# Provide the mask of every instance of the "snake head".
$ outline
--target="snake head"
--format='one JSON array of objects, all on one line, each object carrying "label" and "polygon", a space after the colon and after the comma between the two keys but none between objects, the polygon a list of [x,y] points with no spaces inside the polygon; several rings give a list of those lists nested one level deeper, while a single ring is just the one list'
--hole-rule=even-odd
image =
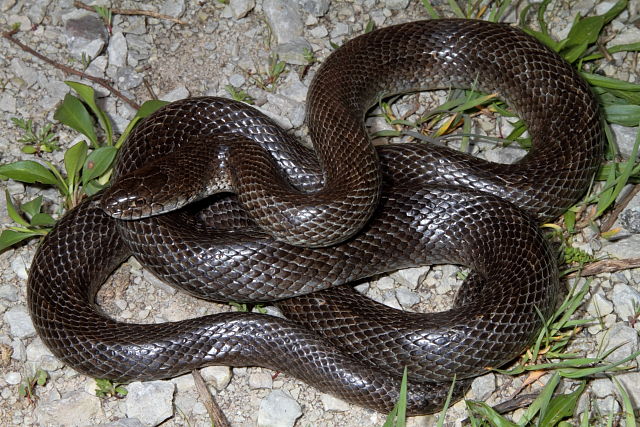
[{"label": "snake head", "polygon": [[157,170],[152,172],[143,167],[120,178],[107,190],[101,200],[101,206],[107,214],[115,218],[129,220],[144,218],[159,214],[173,209],[175,204],[171,202],[167,189],[168,185],[167,175]]}]

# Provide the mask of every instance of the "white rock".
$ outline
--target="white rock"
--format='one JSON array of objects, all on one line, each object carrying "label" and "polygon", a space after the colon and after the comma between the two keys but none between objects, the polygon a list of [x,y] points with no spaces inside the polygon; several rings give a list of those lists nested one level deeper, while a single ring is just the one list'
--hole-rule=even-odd
[{"label": "white rock", "polygon": [[107,49],[108,55],[109,64],[114,66],[121,67],[127,65],[127,57],[128,51],[126,38],[122,32],[116,32],[110,39],[109,44]]},{"label": "white rock", "polygon": [[296,1],[290,0],[264,0],[263,5],[263,11],[271,29],[274,33],[278,44],[288,43],[301,37],[303,33],[303,22]]},{"label": "white rock", "polygon": [[621,323],[617,323],[610,328],[607,332],[608,339],[604,351],[616,348],[613,352],[606,357],[606,360],[610,362],[616,362],[630,355],[638,350],[639,339],[637,331],[631,327]]},{"label": "white rock", "polygon": [[640,235],[632,235],[628,237],[614,242],[604,242],[602,252],[610,254],[614,258],[620,259],[633,258],[638,256],[638,249],[640,246]]},{"label": "white rock", "polygon": [[211,366],[204,368],[200,371],[202,376],[207,382],[212,382],[216,390],[222,390],[227,387],[230,381],[232,376],[232,372],[230,367],[226,366]]},{"label": "white rock", "polygon": [[18,372],[13,371],[5,374],[5,380],[8,384],[12,385],[16,385],[20,383],[22,379],[21,374]]},{"label": "white rock", "polygon": [[420,302],[420,296],[416,293],[406,289],[398,289],[396,292],[396,297],[398,301],[403,307],[408,308]]},{"label": "white rock", "polygon": [[35,335],[35,330],[27,309],[23,306],[15,306],[4,313],[4,322],[9,325],[10,329],[12,335],[19,338],[26,338]]},{"label": "white rock", "polygon": [[257,423],[258,427],[292,427],[297,419],[303,414],[300,406],[289,394],[282,390],[274,390],[266,397],[261,401],[258,414]]},{"label": "white rock", "polygon": [[12,269],[19,278],[23,280],[27,280],[28,276],[26,262],[23,256],[18,255],[12,259],[11,264]]},{"label": "white rock", "polygon": [[495,374],[491,373],[477,377],[474,381],[473,380],[471,387],[473,394],[472,399],[482,401],[486,400],[496,389],[496,379]]},{"label": "white rock", "polygon": [[175,101],[189,97],[190,94],[188,90],[185,86],[180,86],[161,96],[160,99],[167,101]]},{"label": "white rock", "polygon": [[334,412],[344,412],[350,410],[350,405],[346,402],[340,399],[330,395],[326,394],[322,394],[321,399],[325,411]]},{"label": "white rock", "polygon": [[14,302],[18,301],[18,292],[15,286],[7,284],[8,285],[4,285],[0,286],[0,299],[3,299],[10,302]]},{"label": "white rock", "polygon": [[137,419],[147,426],[156,426],[173,415],[173,396],[175,389],[175,384],[169,381],[150,381],[148,382],[134,382],[126,386],[128,393],[126,399],[126,413],[128,417]]},{"label": "white rock", "polygon": [[595,379],[589,383],[590,386],[595,396],[603,398],[614,393],[615,387],[611,380],[607,378],[600,379]]},{"label": "white rock", "polygon": [[231,10],[234,17],[238,19],[245,17],[255,6],[255,0],[231,0],[229,4]]},{"label": "white rock", "polygon": [[270,373],[264,372],[254,372],[249,375],[249,387],[252,389],[271,389],[273,385],[273,379]]},{"label": "white rock", "polygon": [[64,366],[64,363],[54,356],[39,337],[37,337],[26,347],[26,357],[28,362],[35,368],[41,368],[49,372],[51,372],[60,369]]},{"label": "white rock", "polygon": [[102,414],[100,398],[84,392],[73,392],[73,394],[54,400],[40,402],[36,407],[35,412],[35,416],[38,421],[38,425],[47,426],[51,425],[60,426],[71,426],[90,425],[93,418]]},{"label": "white rock", "polygon": [[588,313],[595,317],[604,316],[610,314],[613,310],[613,305],[600,293],[596,293],[589,301],[587,305],[587,309]]},{"label": "white rock", "polygon": [[614,286],[612,298],[615,308],[616,313],[624,322],[630,317],[636,315],[636,310],[640,309],[640,291],[626,284],[618,284]]},{"label": "white rock", "polygon": [[323,38],[327,36],[328,35],[328,31],[326,27],[324,25],[320,25],[311,29],[310,32],[311,35],[316,38]]},{"label": "white rock", "polygon": [[166,0],[162,7],[161,6],[160,13],[163,14],[168,15],[176,18],[182,16],[185,10],[185,0]]},{"label": "white rock", "polygon": [[395,272],[390,275],[393,279],[407,286],[412,289],[416,289],[425,276],[430,271],[430,267],[418,267],[414,268],[409,268],[401,270]]},{"label": "white rock", "polygon": [[399,10],[406,9],[409,3],[409,0],[385,0],[384,4],[388,9],[393,10]]},{"label": "white rock", "polygon": [[[626,391],[631,397],[633,404],[634,409],[637,410],[640,406],[640,372],[636,371],[625,372],[621,372],[615,375],[615,378],[619,381]],[[616,394],[620,394],[616,387]]]},{"label": "white rock", "polygon": [[17,110],[16,103],[16,97],[11,95],[8,93],[4,93],[0,98],[0,110],[11,114],[15,114]]},{"label": "white rock", "polygon": [[611,128],[615,135],[616,142],[621,153],[625,158],[629,158],[631,154],[632,150],[635,140],[636,136],[640,130],[640,127],[629,127],[623,126],[616,124],[611,124]]}]

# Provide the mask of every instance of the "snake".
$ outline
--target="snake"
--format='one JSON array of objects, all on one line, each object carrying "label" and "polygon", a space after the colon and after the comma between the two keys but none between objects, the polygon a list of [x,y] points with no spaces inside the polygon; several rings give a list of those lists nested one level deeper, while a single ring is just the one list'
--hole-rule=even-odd
[{"label": "snake", "polygon": [[[517,358],[532,341],[555,306],[560,291],[557,256],[539,226],[573,205],[588,189],[604,152],[599,105],[587,84],[565,60],[531,36],[511,25],[466,19],[436,19],[399,24],[359,35],[331,53],[316,71],[307,96],[306,122],[312,147],[288,133],[252,105],[216,97],[196,97],[169,103],[139,122],[117,155],[112,185],[67,212],[38,246],[29,274],[27,292],[30,312],[36,331],[55,356],[81,374],[123,382],[169,378],[209,365],[258,366],[280,371],[349,402],[386,413],[399,400],[402,372],[408,372],[407,414],[416,415],[441,409],[451,389],[455,399],[462,396],[473,378]],[[496,164],[437,143],[411,142],[373,146],[364,119],[368,110],[389,95],[435,89],[469,89],[497,95],[525,122],[532,144],[526,155],[512,164]],[[283,316],[236,311],[156,324],[125,323],[107,316],[94,301],[98,290],[113,271],[132,255],[160,279],[194,296],[208,300],[277,304]],[[403,312],[366,298],[350,285],[394,270],[430,264],[460,264],[470,269],[450,308],[434,313]]]}]

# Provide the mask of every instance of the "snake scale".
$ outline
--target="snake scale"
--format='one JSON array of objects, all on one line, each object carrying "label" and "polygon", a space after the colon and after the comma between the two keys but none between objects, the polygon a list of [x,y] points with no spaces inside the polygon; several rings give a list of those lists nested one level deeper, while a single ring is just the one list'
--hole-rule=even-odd
[{"label": "snake scale", "polygon": [[[469,20],[447,19],[413,22],[380,29],[350,40],[330,55],[320,67],[310,87],[307,102],[307,120],[314,149],[307,148],[249,105],[213,97],[191,98],[166,105],[137,125],[118,155],[112,187],[67,212],[39,246],[28,279],[28,301],[35,328],[52,352],[66,364],[87,375],[121,381],[169,378],[205,365],[261,366],[280,371],[348,401],[380,411],[389,411],[397,400],[401,373],[406,366],[409,374],[408,414],[428,413],[441,407],[455,374],[455,395],[459,397],[472,378],[519,356],[541,327],[540,314],[549,315],[559,291],[556,259],[537,224],[558,215],[586,191],[604,150],[598,106],[588,87],[569,64],[528,35],[508,25]],[[512,165],[490,163],[436,144],[410,143],[372,147],[364,123],[365,112],[383,96],[425,89],[470,87],[500,96],[526,122],[533,144],[526,156]],[[114,321],[94,304],[96,292],[112,271],[132,254],[160,278],[198,297],[216,301],[260,302],[276,300],[286,319],[257,313],[232,312],[161,324],[137,324]],[[345,284],[405,267],[442,263],[462,264],[471,269],[450,310],[424,314],[401,312],[368,300]]]}]

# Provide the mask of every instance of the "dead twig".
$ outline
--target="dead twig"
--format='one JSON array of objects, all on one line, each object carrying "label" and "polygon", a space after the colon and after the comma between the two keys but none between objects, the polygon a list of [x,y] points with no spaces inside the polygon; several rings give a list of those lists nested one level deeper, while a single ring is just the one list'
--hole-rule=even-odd
[{"label": "dead twig", "polygon": [[[110,10],[112,14],[127,15],[142,15],[164,20],[168,20],[186,26],[187,22],[181,20],[170,16],[151,11],[144,10],[138,9],[121,9],[111,8]],[[94,7],[86,4],[80,1],[74,1],[74,7],[80,8],[94,12],[95,12]]]},{"label": "dead twig", "polygon": [[20,47],[23,50],[69,75],[74,75],[91,81],[100,85],[129,105],[136,110],[141,106],[121,92],[113,87],[107,80],[89,75],[85,73],[59,63],[45,56],[19,41],[13,37],[19,30],[15,29],[10,31],[1,33],[4,38]]},{"label": "dead twig", "polygon": [[640,258],[628,258],[630,259],[614,260],[602,260],[589,263],[585,265],[581,270],[569,274],[565,277],[575,277],[579,276],[583,277],[596,275],[602,273],[609,273],[627,269],[640,267]]},{"label": "dead twig", "polygon": [[619,215],[626,207],[638,192],[640,192],[640,184],[636,184],[615,207],[608,217],[603,222],[600,228],[601,232],[605,232],[609,230],[613,225],[617,219]]},{"label": "dead twig", "polygon": [[195,381],[195,384],[199,394],[208,412],[213,425],[217,427],[231,427],[231,425],[209,391],[203,378],[198,370],[193,370],[192,375]]}]

